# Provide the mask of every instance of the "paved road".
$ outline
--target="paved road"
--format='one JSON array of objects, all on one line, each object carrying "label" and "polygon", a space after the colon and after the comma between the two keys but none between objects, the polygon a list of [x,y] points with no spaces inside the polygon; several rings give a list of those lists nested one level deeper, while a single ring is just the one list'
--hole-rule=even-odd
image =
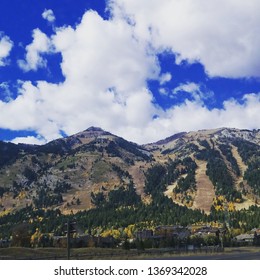
[{"label": "paved road", "polygon": [[214,260],[260,260],[260,249],[259,252],[240,252],[230,253],[212,254],[198,255],[180,256],[176,256],[168,258],[166,259],[169,260]]}]

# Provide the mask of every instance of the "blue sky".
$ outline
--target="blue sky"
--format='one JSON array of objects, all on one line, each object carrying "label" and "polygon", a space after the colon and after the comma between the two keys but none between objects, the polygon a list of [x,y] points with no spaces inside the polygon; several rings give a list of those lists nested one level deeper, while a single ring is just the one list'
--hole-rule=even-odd
[{"label": "blue sky", "polygon": [[138,143],[152,142],[166,137],[178,132],[221,127],[232,127],[250,129],[258,129],[260,120],[260,35],[258,31],[260,19],[257,13],[260,8],[260,3],[256,0],[241,1],[229,0],[182,0],[162,0],[158,1],[144,0],[101,0],[97,1],[79,0],[48,0],[44,1],[16,0],[11,1],[0,0],[0,140],[5,141],[42,144],[57,138],[79,132],[91,126],[98,126],[113,133]]}]

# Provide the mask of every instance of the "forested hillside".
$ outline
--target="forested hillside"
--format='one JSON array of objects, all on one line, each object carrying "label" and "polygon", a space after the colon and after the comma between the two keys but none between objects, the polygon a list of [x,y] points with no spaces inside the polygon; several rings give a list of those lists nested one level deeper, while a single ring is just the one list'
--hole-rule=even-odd
[{"label": "forested hillside", "polygon": [[[244,232],[260,225],[260,131],[228,129],[208,130],[178,134],[158,142],[141,146],[114,135],[99,128],[91,127],[85,131],[63,139],[59,139],[42,146],[5,143],[0,142],[0,238],[11,237],[15,224],[25,223],[32,235],[37,231],[59,235],[65,235],[64,224],[69,217],[75,220],[83,233],[99,234],[114,230],[122,235],[125,229],[131,228],[131,232],[143,229],[152,229],[159,225],[178,225],[185,226],[202,223],[219,223]],[[205,195],[206,199],[199,198]]]}]

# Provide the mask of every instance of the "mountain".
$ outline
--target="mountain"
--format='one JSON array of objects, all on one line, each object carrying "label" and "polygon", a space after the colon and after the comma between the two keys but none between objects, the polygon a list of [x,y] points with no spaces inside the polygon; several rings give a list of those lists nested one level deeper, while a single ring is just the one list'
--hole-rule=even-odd
[{"label": "mountain", "polygon": [[144,148],[114,135],[99,128],[92,127],[84,131],[68,137],[56,140],[41,146],[15,144],[0,142],[0,210],[6,213],[11,211],[20,209],[31,204],[41,208],[58,207],[64,213],[87,209],[93,206],[91,202],[91,194],[101,190],[106,194],[111,190],[119,186],[126,186],[131,181],[135,183],[137,193],[141,194],[145,179],[143,171],[152,159],[152,155]]},{"label": "mountain", "polygon": [[144,145],[138,145],[96,127],[91,127],[84,131],[65,138],[58,139],[41,146],[35,145],[15,144],[0,142],[0,206],[1,216],[23,209],[31,205],[36,209],[59,209],[63,214],[67,214],[98,207],[105,201],[111,201],[115,191],[128,189],[131,197],[135,195],[147,206],[162,195],[177,204],[194,210],[199,209],[209,214],[212,209],[233,211],[260,204],[260,130],[244,130],[225,128],[192,132],[182,132],[157,142]]},{"label": "mountain", "polygon": [[[175,181],[168,185],[165,194],[170,197],[177,203],[188,206],[194,209],[198,208],[203,210],[209,212],[214,203],[218,206],[224,207],[223,203],[217,201],[217,197],[222,196],[229,202],[232,202],[237,210],[249,207],[259,200],[260,190],[260,178],[258,170],[260,163],[260,130],[244,130],[224,128],[210,130],[203,130],[195,132],[181,133],[170,137],[156,143],[145,145],[146,149],[153,151],[153,154],[157,160],[162,160],[166,156],[175,161],[179,159],[191,158],[195,165],[194,170],[185,170]],[[193,189],[189,186],[194,185]]]}]

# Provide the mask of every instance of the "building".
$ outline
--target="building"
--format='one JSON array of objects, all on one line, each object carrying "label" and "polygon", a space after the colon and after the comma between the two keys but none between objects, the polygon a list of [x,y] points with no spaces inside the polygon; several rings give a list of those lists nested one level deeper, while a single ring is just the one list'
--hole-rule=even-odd
[{"label": "building", "polygon": [[144,240],[149,239],[153,237],[153,231],[151,230],[144,230],[140,231],[137,231],[135,234],[135,238],[139,240]]},{"label": "building", "polygon": [[239,244],[242,245],[253,245],[254,241],[254,234],[241,234],[233,238],[233,242],[234,241]]},{"label": "building", "polygon": [[203,226],[203,227],[195,229],[194,231],[193,229],[193,235],[197,236],[204,237],[211,235],[217,236],[224,233],[226,231],[222,228],[207,226]]},{"label": "building", "polygon": [[163,238],[170,238],[174,237],[182,240],[189,237],[191,233],[189,229],[187,227],[177,226],[159,226],[155,228],[154,235],[155,236]]},{"label": "building", "polygon": [[[83,235],[71,238],[70,239],[70,244],[72,248],[92,247],[102,247],[111,248],[115,246],[115,239],[111,236],[105,237],[97,236],[99,237],[88,235]],[[66,248],[67,246],[67,237],[65,236],[54,236],[53,239],[53,246],[55,247],[62,248]]]}]

